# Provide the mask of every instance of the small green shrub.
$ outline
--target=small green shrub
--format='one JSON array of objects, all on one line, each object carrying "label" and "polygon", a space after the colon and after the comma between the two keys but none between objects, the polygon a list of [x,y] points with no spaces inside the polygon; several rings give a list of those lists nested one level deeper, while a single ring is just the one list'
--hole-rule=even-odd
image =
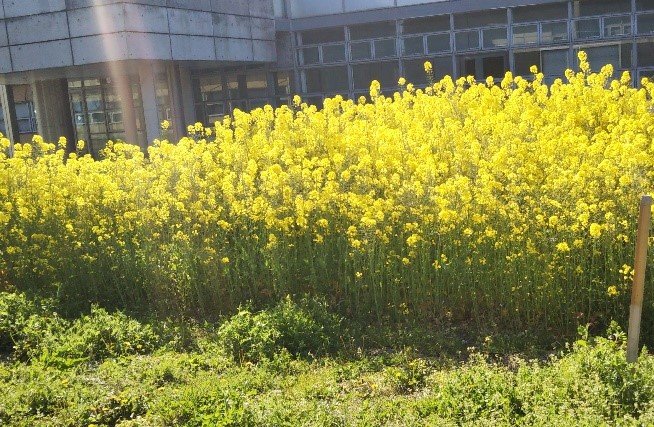
[{"label": "small green shrub", "polygon": [[323,301],[303,299],[299,304],[288,297],[272,308],[255,314],[247,308],[243,308],[235,315],[221,325],[218,331],[218,338],[226,352],[237,360],[246,361],[255,361],[272,358],[275,354],[284,349],[294,356],[305,357],[325,354],[336,348],[341,321],[339,317],[330,313]]},{"label": "small green shrub", "polygon": [[64,333],[68,326],[67,322],[55,313],[29,300],[24,294],[8,293],[0,293],[0,354],[7,354],[18,360],[26,360],[36,356],[40,353],[44,342],[52,340]]},{"label": "small green shrub", "polygon": [[65,334],[53,336],[43,344],[41,351],[40,358],[43,362],[64,367],[76,364],[81,361],[99,361],[106,358],[148,353],[154,351],[160,344],[160,338],[149,325],[144,325],[120,312],[110,313],[103,309],[94,307],[90,314],[75,320]]}]

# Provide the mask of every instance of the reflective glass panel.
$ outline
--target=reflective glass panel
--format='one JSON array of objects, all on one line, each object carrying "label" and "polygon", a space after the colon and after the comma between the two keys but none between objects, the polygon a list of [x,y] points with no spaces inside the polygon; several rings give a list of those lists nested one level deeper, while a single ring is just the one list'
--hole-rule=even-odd
[{"label": "reflective glass panel", "polygon": [[494,28],[492,29],[484,29],[483,34],[484,48],[489,49],[507,46],[507,28]]},{"label": "reflective glass panel", "polygon": [[429,53],[436,53],[447,52],[451,51],[450,38],[450,33],[445,33],[443,34],[439,34],[431,35],[427,36],[427,48]]},{"label": "reflective glass panel", "polygon": [[423,37],[421,36],[414,37],[408,37],[403,39],[403,45],[404,49],[403,51],[404,55],[424,54]]},{"label": "reflective glass panel", "polygon": [[455,34],[456,48],[459,51],[474,49],[478,49],[480,42],[479,37],[479,33],[476,29],[472,31],[459,32]]},{"label": "reflective glass panel", "polygon": [[523,45],[536,44],[538,41],[538,27],[536,23],[531,25],[522,25],[513,27],[513,45]]}]

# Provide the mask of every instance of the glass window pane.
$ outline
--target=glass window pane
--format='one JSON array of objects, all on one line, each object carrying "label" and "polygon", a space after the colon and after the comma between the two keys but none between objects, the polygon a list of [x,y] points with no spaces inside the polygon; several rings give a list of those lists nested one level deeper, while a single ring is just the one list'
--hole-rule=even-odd
[{"label": "glass window pane", "polygon": [[621,16],[617,17],[604,17],[604,37],[625,36],[631,34],[631,16]]},{"label": "glass window pane", "polygon": [[521,45],[536,44],[538,41],[538,27],[536,23],[532,25],[513,26],[513,45]]},{"label": "glass window pane", "polygon": [[337,67],[329,67],[306,70],[305,73],[306,86],[307,92],[326,92],[333,91],[348,90],[348,82],[347,69],[344,65]]},{"label": "glass window pane", "polygon": [[541,52],[542,62],[542,71],[546,76],[561,77],[564,75],[566,69],[569,68],[568,59],[568,50],[546,50]]},{"label": "glass window pane", "polygon": [[388,22],[378,22],[374,23],[350,26],[350,40],[356,40],[369,39],[373,38],[390,37],[396,35],[396,29],[395,22],[392,21]]},{"label": "glass window pane", "polygon": [[637,22],[638,34],[649,34],[654,33],[654,14],[647,14],[643,15],[639,15],[637,18]]},{"label": "glass window pane", "polygon": [[[427,85],[427,76],[424,70],[424,65],[425,59],[417,59],[404,62],[404,76],[408,82],[417,85]],[[445,57],[436,57],[427,59],[432,63],[434,77],[437,81],[441,79],[446,75],[453,75],[453,67],[452,60],[450,56]]]},{"label": "glass window pane", "polygon": [[540,70],[541,66],[540,62],[541,58],[541,55],[539,51],[530,51],[528,52],[516,52],[514,55],[514,71],[516,75],[523,76],[529,76],[532,74],[530,70],[531,66],[536,65]]},{"label": "glass window pane", "polygon": [[556,3],[541,5],[517,7],[513,9],[513,22],[517,23],[524,22],[531,22],[551,20],[567,19],[568,15],[568,6],[567,2],[559,2],[561,3]]},{"label": "glass window pane", "polygon": [[583,0],[579,1],[575,1],[573,5],[573,12],[575,13],[574,17],[583,16],[591,16],[618,13],[627,13],[631,11],[631,0]]},{"label": "glass window pane", "polygon": [[322,46],[323,62],[327,63],[332,62],[339,62],[345,60],[345,44],[340,44],[338,45],[328,45]]},{"label": "glass window pane", "polygon": [[326,43],[341,42],[345,40],[344,31],[344,27],[338,27],[334,28],[330,28],[308,31],[301,32],[301,41],[303,45]]},{"label": "glass window pane", "polygon": [[454,29],[462,29],[482,27],[486,26],[507,24],[507,9],[491,9],[489,10],[485,10],[481,12],[475,12],[456,14],[454,16]]},{"label": "glass window pane", "polygon": [[450,36],[449,32],[444,34],[439,34],[427,36],[427,47],[429,53],[434,53],[447,52],[451,51],[450,40]]},{"label": "glass window pane", "polygon": [[654,0],[636,0],[636,11],[654,10]]},{"label": "glass window pane", "polygon": [[639,42],[637,45],[637,50],[638,66],[654,66],[654,42],[647,41],[649,42]]},{"label": "glass window pane", "polygon": [[200,96],[196,99],[201,99],[204,101],[214,101],[223,98],[223,90],[221,78],[220,76],[203,76],[197,81],[199,93]]},{"label": "glass window pane", "polygon": [[493,29],[487,29],[483,30],[483,34],[484,48],[490,49],[499,47],[503,47],[507,46],[507,28],[495,28]]},{"label": "glass window pane", "polygon": [[459,32],[455,34],[456,48],[459,51],[474,49],[479,49],[479,33],[476,29],[472,31]]},{"label": "glass window pane", "polygon": [[301,63],[305,65],[311,64],[315,64],[319,63],[319,54],[318,47],[313,47],[309,48],[305,48],[301,50]]},{"label": "glass window pane", "polygon": [[579,20],[575,22],[575,38],[581,40],[585,39],[596,38],[600,36],[600,26],[599,19],[597,18],[595,19],[591,19]]},{"label": "glass window pane", "polygon": [[567,22],[555,22],[551,23],[545,23],[541,24],[541,43],[545,44],[552,43],[560,43],[568,41],[568,31]]},{"label": "glass window pane", "polygon": [[374,41],[375,53],[375,57],[377,58],[392,57],[397,55],[396,48],[396,39],[388,39],[384,40],[378,40]]},{"label": "glass window pane", "polygon": [[423,38],[421,35],[416,37],[408,37],[403,39],[403,44],[404,48],[403,51],[404,55],[424,54]]},{"label": "glass window pane", "polygon": [[379,81],[382,87],[387,88],[396,87],[399,76],[399,67],[397,62],[383,62],[379,63],[369,63],[356,65],[352,66],[353,73],[354,87],[355,90],[368,90],[372,81],[375,80]]},{"label": "glass window pane", "polygon": [[612,45],[610,46],[590,47],[584,49],[588,56],[588,61],[593,71],[599,71],[604,65],[611,64],[616,71],[624,68],[622,64],[627,65],[630,61],[626,58],[621,58],[621,49],[620,45]]},{"label": "glass window pane", "polygon": [[249,98],[253,98],[266,97],[268,94],[268,88],[267,73],[264,71],[248,71],[246,78],[246,84],[247,92],[245,97]]},{"label": "glass window pane", "polygon": [[371,59],[372,55],[370,42],[360,42],[356,43],[351,43],[351,59],[354,60],[367,59]]},{"label": "glass window pane", "polygon": [[485,78],[491,76],[495,78],[502,78],[506,72],[508,68],[506,65],[506,61],[504,56],[494,56],[492,57],[487,57],[483,58],[482,62],[483,68],[483,77]]},{"label": "glass window pane", "polygon": [[16,116],[18,119],[29,118],[31,117],[31,104],[29,103],[16,103],[15,106]]},{"label": "glass window pane", "polygon": [[402,28],[403,34],[415,34],[445,31],[450,31],[450,19],[449,15],[440,15],[438,16],[424,17],[404,20]]}]

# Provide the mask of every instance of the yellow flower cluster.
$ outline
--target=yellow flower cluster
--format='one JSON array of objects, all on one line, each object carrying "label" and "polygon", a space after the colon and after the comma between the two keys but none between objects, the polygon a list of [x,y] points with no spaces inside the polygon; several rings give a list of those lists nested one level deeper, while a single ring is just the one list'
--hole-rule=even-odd
[{"label": "yellow flower cluster", "polygon": [[531,324],[562,328],[574,325],[581,313],[587,319],[624,313],[613,295],[627,283],[623,265],[631,263],[638,196],[651,190],[654,179],[654,84],[645,81],[641,89],[630,88],[627,76],[612,81],[610,68],[592,74],[582,57],[580,72],[567,71],[567,82],[558,80],[548,87],[536,69],[531,81],[508,73],[499,84],[447,77],[424,90],[404,89],[390,97],[382,96],[378,82],[371,86],[372,101],[328,98],[320,110],[295,97],[292,106],[235,113],[210,129],[195,123],[179,143],[157,142],[145,155],[132,145],[109,143],[102,161],[63,152],[65,145],[54,146],[36,138],[32,144],[16,144],[14,158],[0,157],[0,268],[18,288],[125,306],[148,304],[165,313],[216,314],[232,309],[245,299],[263,299],[287,293],[324,292],[348,311],[378,315],[402,312],[495,320],[522,327]]}]

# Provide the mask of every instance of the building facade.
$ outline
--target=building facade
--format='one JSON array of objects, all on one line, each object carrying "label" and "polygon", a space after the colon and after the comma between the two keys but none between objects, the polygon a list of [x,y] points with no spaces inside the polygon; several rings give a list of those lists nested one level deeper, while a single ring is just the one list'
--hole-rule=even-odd
[{"label": "building facade", "polygon": [[339,94],[351,99],[367,93],[371,80],[379,80],[383,90],[392,94],[401,75],[418,86],[426,84],[423,63],[431,60],[437,78],[445,75],[501,78],[508,69],[518,75],[529,75],[530,65],[537,65],[549,81],[562,76],[566,68],[576,68],[576,51],[585,50],[594,69],[610,62],[616,71],[630,70],[636,85],[643,76],[654,76],[654,0],[246,0],[0,0],[0,130],[18,142],[38,132],[51,141],[65,135],[70,141],[85,140],[91,153],[95,156],[109,138],[137,143],[143,147],[159,135],[159,122],[172,121],[176,137],[184,133],[184,125],[198,121],[209,125],[237,108],[245,111],[267,104],[287,104],[296,92],[310,103],[320,104],[323,98]]}]

